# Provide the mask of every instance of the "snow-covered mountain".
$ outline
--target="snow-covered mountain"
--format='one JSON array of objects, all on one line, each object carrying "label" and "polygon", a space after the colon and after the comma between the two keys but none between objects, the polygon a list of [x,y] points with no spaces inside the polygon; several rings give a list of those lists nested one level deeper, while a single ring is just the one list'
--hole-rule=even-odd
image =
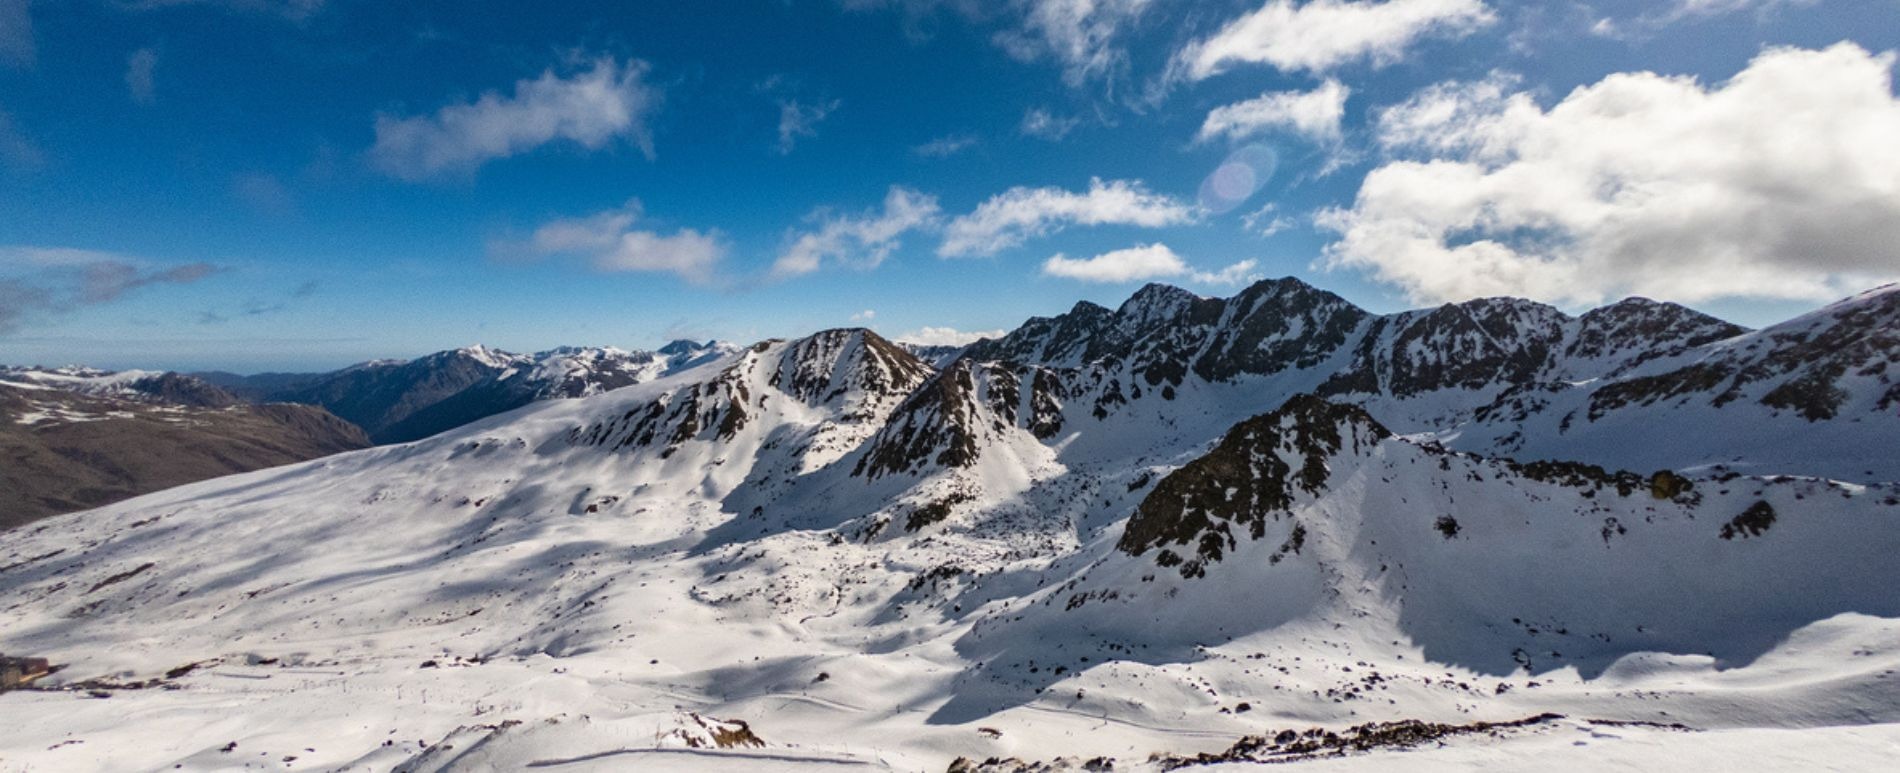
[{"label": "snow-covered mountain", "polygon": [[544,399],[581,397],[642,382],[731,353],[736,347],[718,342],[675,341],[656,351],[632,351],[609,347],[566,347],[530,354],[518,354],[478,345],[440,352],[413,360],[375,360],[330,373],[237,375],[225,373],[195,374],[246,397],[262,401],[291,402],[321,406],[364,428],[377,443],[407,442]]},{"label": "snow-covered mountain", "polygon": [[1547,306],[1517,299],[1485,299],[1390,315],[1373,315],[1295,279],[1261,282],[1230,299],[1206,299],[1163,285],[1149,285],[1115,311],[1085,303],[1063,316],[1033,319],[1005,338],[976,345],[966,357],[1036,368],[1062,404],[1062,423],[1087,438],[1091,420],[1114,438],[1156,420],[1191,444],[1300,392],[1358,404],[1400,434],[1427,434],[1457,450],[1534,459],[1566,459],[1641,470],[1726,464],[1863,481],[1900,479],[1900,446],[1879,441],[1900,432],[1900,327],[1900,286],[1883,287],[1762,331],[1749,331],[1674,304],[1632,299],[1573,317]]},{"label": "snow-covered mountain", "polygon": [[1575,317],[1529,302],[1496,299],[1382,316],[1290,279],[1217,300],[1150,286],[1114,311],[1085,303],[935,365],[867,330],[832,330],[725,353],[616,390],[534,403],[420,440],[185,486],[18,530],[0,548],[0,650],[62,663],[48,690],[0,696],[16,732],[0,740],[0,755],[28,766],[210,769],[256,762],[315,769],[854,767],[918,770],[1155,770],[1332,755],[1390,764],[1381,748],[1443,744],[1406,760],[1580,767],[1667,756],[1692,769],[1762,762],[1762,753],[1877,761],[1900,739],[1900,606],[1892,597],[1900,539],[1900,409],[1893,394],[1900,290],[1875,290],[1767,330],[1746,331],[1678,306],[1632,300]]}]

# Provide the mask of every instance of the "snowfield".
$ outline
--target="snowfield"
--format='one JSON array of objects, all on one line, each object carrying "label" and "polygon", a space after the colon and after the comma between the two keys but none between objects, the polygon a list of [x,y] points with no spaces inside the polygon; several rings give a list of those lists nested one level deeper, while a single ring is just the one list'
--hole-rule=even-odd
[{"label": "snowfield", "polygon": [[[1777,384],[1759,368],[1718,406],[1669,386],[1624,395],[1605,425],[1573,417],[1603,390],[1714,361],[1786,329],[1664,345],[1660,354],[1578,354],[1533,404],[1499,384],[1394,388],[1381,364],[1376,392],[1325,391],[1378,345],[1419,358],[1457,349],[1375,330],[1381,322],[1308,314],[1295,335],[1342,330],[1337,347],[1231,373],[1149,378],[1142,355],[1095,358],[1017,340],[934,367],[865,330],[767,342],[643,384],[526,407],[423,440],[199,483],[36,524],[0,537],[0,653],[46,657],[64,667],[34,688],[0,696],[0,770],[1106,770],[1245,770],[1276,759],[1318,769],[1885,769],[1900,747],[1900,486],[1896,484],[1886,372],[1841,369],[1841,395],[1836,419],[1798,419],[1759,401]],[[1234,336],[1195,342],[1177,315],[1237,322],[1178,300],[1121,310],[1107,327],[1205,359]],[[1509,450],[1576,448],[1586,464]],[[1678,438],[1690,426],[1712,428],[1702,444]],[[1550,317],[1565,342],[1583,328]],[[1803,343],[1827,333],[1805,318]],[[1884,338],[1862,348],[1891,359]]]}]

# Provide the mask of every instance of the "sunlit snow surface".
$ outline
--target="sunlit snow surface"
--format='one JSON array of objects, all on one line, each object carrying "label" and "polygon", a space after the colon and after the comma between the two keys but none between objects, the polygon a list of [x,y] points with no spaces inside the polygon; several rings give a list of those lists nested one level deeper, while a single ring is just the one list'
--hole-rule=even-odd
[{"label": "sunlit snow surface", "polygon": [[[0,543],[0,652],[48,657],[66,667],[48,682],[96,688],[0,695],[0,770],[172,769],[943,770],[956,757],[1115,758],[1117,770],[1142,770],[1153,753],[1220,752],[1245,735],[1413,718],[1456,724],[1557,712],[1567,719],[1525,730],[1303,764],[1318,767],[1654,769],[1881,768],[1900,748],[1900,490],[1806,478],[1698,478],[1695,503],[1526,479],[1500,463],[1343,428],[1348,448],[1327,462],[1328,482],[1195,579],[1114,549],[1129,515],[1163,474],[1202,454],[1234,418],[1195,413],[1231,396],[1185,393],[1138,449],[1095,437],[1036,438],[983,414],[983,455],[972,464],[875,478],[851,474],[903,396],[853,392],[871,357],[857,338],[818,347],[831,381],[792,391],[794,343],[773,343],[649,383],[575,400],[537,404],[427,440],[199,483],[11,532]],[[576,440],[712,382],[749,409],[728,437],[613,447]],[[692,714],[748,723],[764,748],[690,749]],[[1765,535],[1721,539],[1723,525],[1759,500],[1780,513]],[[922,507],[952,501],[943,521],[905,528]],[[1296,523],[1306,528],[1301,550],[1271,561]],[[1591,719],[1686,725],[1694,730],[1590,724]],[[1448,513],[1462,525],[1454,539],[1434,527]]]}]

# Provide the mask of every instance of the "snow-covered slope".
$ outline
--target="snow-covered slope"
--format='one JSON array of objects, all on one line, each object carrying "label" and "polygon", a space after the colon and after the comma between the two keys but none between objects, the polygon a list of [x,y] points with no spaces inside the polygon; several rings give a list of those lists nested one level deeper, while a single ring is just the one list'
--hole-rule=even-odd
[{"label": "snow-covered slope", "polygon": [[[1268,758],[1309,740],[1381,759],[1396,739],[1442,739],[1451,761],[1483,756],[1527,767],[1564,737],[1587,738],[1603,752],[1564,749],[1578,767],[1658,746],[1729,761],[1705,740],[1727,732],[1746,748],[1767,733],[1863,761],[1900,737],[1900,608],[1885,590],[1899,582],[1900,487],[1807,476],[1810,456],[1767,440],[1838,439],[1882,475],[1882,359],[1892,356],[1891,293],[1865,295],[1789,324],[1746,334],[1677,307],[1635,302],[1576,319],[1524,302],[1482,302],[1384,318],[1285,280],[1222,301],[1151,287],[1116,311],[1084,306],[934,366],[866,330],[839,330],[759,345],[649,381],[570,400],[541,401],[419,441],[195,484],[25,528],[0,545],[0,651],[61,662],[52,690],[0,696],[17,732],[0,740],[0,758],[33,768],[208,769],[255,763],[302,769],[852,767],[943,771],[955,759],[1106,760],[1122,771]],[[1630,473],[1576,462],[1469,454],[1514,443],[1484,432],[1518,423],[1540,434],[1611,387],[1699,366],[1725,368],[1721,384],[1621,403],[1583,426],[1745,417]],[[1833,416],[1800,415],[1768,395],[1800,381],[1834,384]],[[1575,427],[1533,439],[1561,452],[1577,441],[1587,462],[1620,453]],[[765,744],[718,747],[742,728]]]}]

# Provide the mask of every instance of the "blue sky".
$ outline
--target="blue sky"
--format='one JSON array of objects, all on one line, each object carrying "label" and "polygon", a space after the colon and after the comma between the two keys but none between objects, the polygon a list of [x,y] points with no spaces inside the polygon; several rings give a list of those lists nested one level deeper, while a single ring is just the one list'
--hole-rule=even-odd
[{"label": "blue sky", "polygon": [[1766,324],[1900,275],[1900,106],[1891,87],[1900,16],[1896,0],[1723,0],[1498,2],[1490,0],[724,0],[526,4],[344,0],[0,0],[0,362],[171,368],[317,369],[480,342],[521,351],[574,343],[651,347],[675,337],[751,340],[861,323],[893,336],[948,340],[1062,311],[1083,298],[1113,306],[1148,280],[1224,296],[1254,277],[1298,276],[1379,312],[1506,293],[1578,310],[1632,293],[1681,301],[1747,324]]}]

